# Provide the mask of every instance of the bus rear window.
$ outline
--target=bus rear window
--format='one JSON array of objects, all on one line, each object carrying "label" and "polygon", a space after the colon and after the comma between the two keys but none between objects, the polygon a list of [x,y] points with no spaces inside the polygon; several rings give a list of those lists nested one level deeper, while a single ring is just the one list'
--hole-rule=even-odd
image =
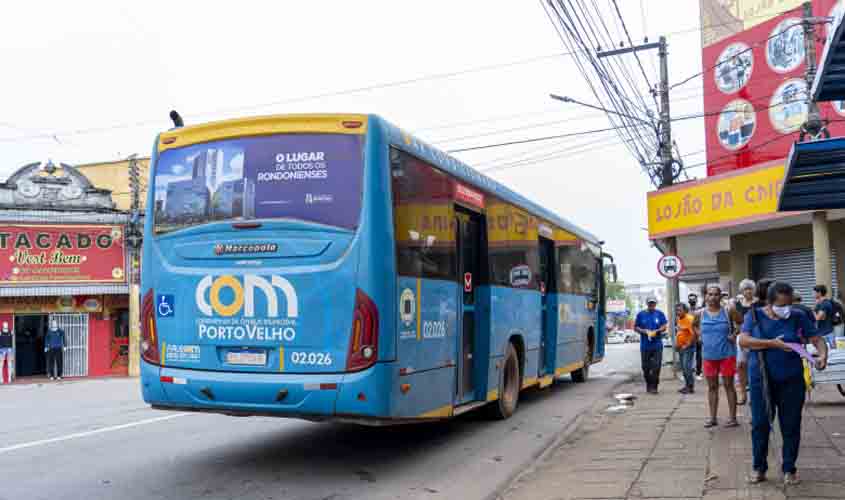
[{"label": "bus rear window", "polygon": [[155,167],[154,188],[154,232],[158,234],[215,221],[289,218],[350,229],[357,228],[361,205],[363,161],[363,136],[344,134],[281,134],[269,136],[248,137],[217,141],[166,150],[160,154]]}]

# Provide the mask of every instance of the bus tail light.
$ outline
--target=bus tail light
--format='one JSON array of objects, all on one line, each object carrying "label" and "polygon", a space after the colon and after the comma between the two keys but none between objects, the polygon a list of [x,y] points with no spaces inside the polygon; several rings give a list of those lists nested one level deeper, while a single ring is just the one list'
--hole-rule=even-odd
[{"label": "bus tail light", "polygon": [[358,289],[356,295],[352,329],[346,367],[347,371],[359,371],[370,367],[375,363],[378,352],[378,313],[376,305],[365,293]]},{"label": "bus tail light", "polygon": [[151,288],[143,297],[140,316],[141,322],[141,329],[140,352],[143,359],[148,362],[156,365],[160,364],[160,354],[158,346],[158,341],[155,322],[154,307],[154,293]]}]

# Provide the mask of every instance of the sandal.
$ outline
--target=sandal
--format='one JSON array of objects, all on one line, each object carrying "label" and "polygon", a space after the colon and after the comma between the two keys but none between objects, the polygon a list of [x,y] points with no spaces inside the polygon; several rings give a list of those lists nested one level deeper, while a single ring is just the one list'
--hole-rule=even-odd
[{"label": "sandal", "polygon": [[740,426],[739,422],[735,419],[732,419],[727,422],[724,425],[725,428],[733,428],[738,427]]},{"label": "sandal", "polygon": [[705,428],[710,428],[718,426],[718,423],[716,419],[709,419],[704,425]]}]

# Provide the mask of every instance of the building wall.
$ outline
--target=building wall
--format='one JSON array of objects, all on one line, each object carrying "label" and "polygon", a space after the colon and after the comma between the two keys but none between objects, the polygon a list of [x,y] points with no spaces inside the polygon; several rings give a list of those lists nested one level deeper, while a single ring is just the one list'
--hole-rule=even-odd
[{"label": "building wall", "polygon": [[[112,198],[118,210],[126,210],[130,208],[131,199],[129,179],[129,160],[87,164],[76,166],[77,170],[88,178],[97,188],[112,190]],[[146,190],[149,174],[149,158],[138,158],[141,181],[141,206],[143,210],[146,199]]]},{"label": "building wall", "polygon": [[[790,250],[813,248],[812,233],[812,226],[808,224],[770,230],[740,234],[731,236],[731,246],[729,274],[735,290],[739,282],[751,275],[751,257],[756,254],[762,254]],[[842,257],[845,253],[845,220],[829,221],[829,230],[831,241],[831,248],[835,249],[840,258],[837,262],[838,288],[843,289],[845,277],[843,273],[845,264]],[[720,275],[723,270],[720,266]]]}]

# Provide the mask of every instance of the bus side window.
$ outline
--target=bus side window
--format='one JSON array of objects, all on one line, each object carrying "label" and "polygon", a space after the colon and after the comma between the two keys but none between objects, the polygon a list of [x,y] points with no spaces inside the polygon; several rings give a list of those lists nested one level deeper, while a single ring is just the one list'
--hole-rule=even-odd
[{"label": "bus side window", "polygon": [[539,289],[539,254],[537,233],[531,230],[531,217],[520,208],[502,201],[492,196],[488,196],[487,210],[488,224],[488,242],[490,269],[490,284],[518,288]]},{"label": "bus side window", "polygon": [[451,182],[448,176],[427,163],[394,148],[391,153],[392,184],[395,243],[398,275],[450,280],[456,280],[457,249],[456,251],[454,212],[451,197]]},{"label": "bus side window", "polygon": [[558,279],[559,293],[572,294],[576,293],[577,287],[574,276],[574,271],[575,263],[574,254],[577,250],[571,246],[563,246],[558,248],[558,258],[559,274]]}]

